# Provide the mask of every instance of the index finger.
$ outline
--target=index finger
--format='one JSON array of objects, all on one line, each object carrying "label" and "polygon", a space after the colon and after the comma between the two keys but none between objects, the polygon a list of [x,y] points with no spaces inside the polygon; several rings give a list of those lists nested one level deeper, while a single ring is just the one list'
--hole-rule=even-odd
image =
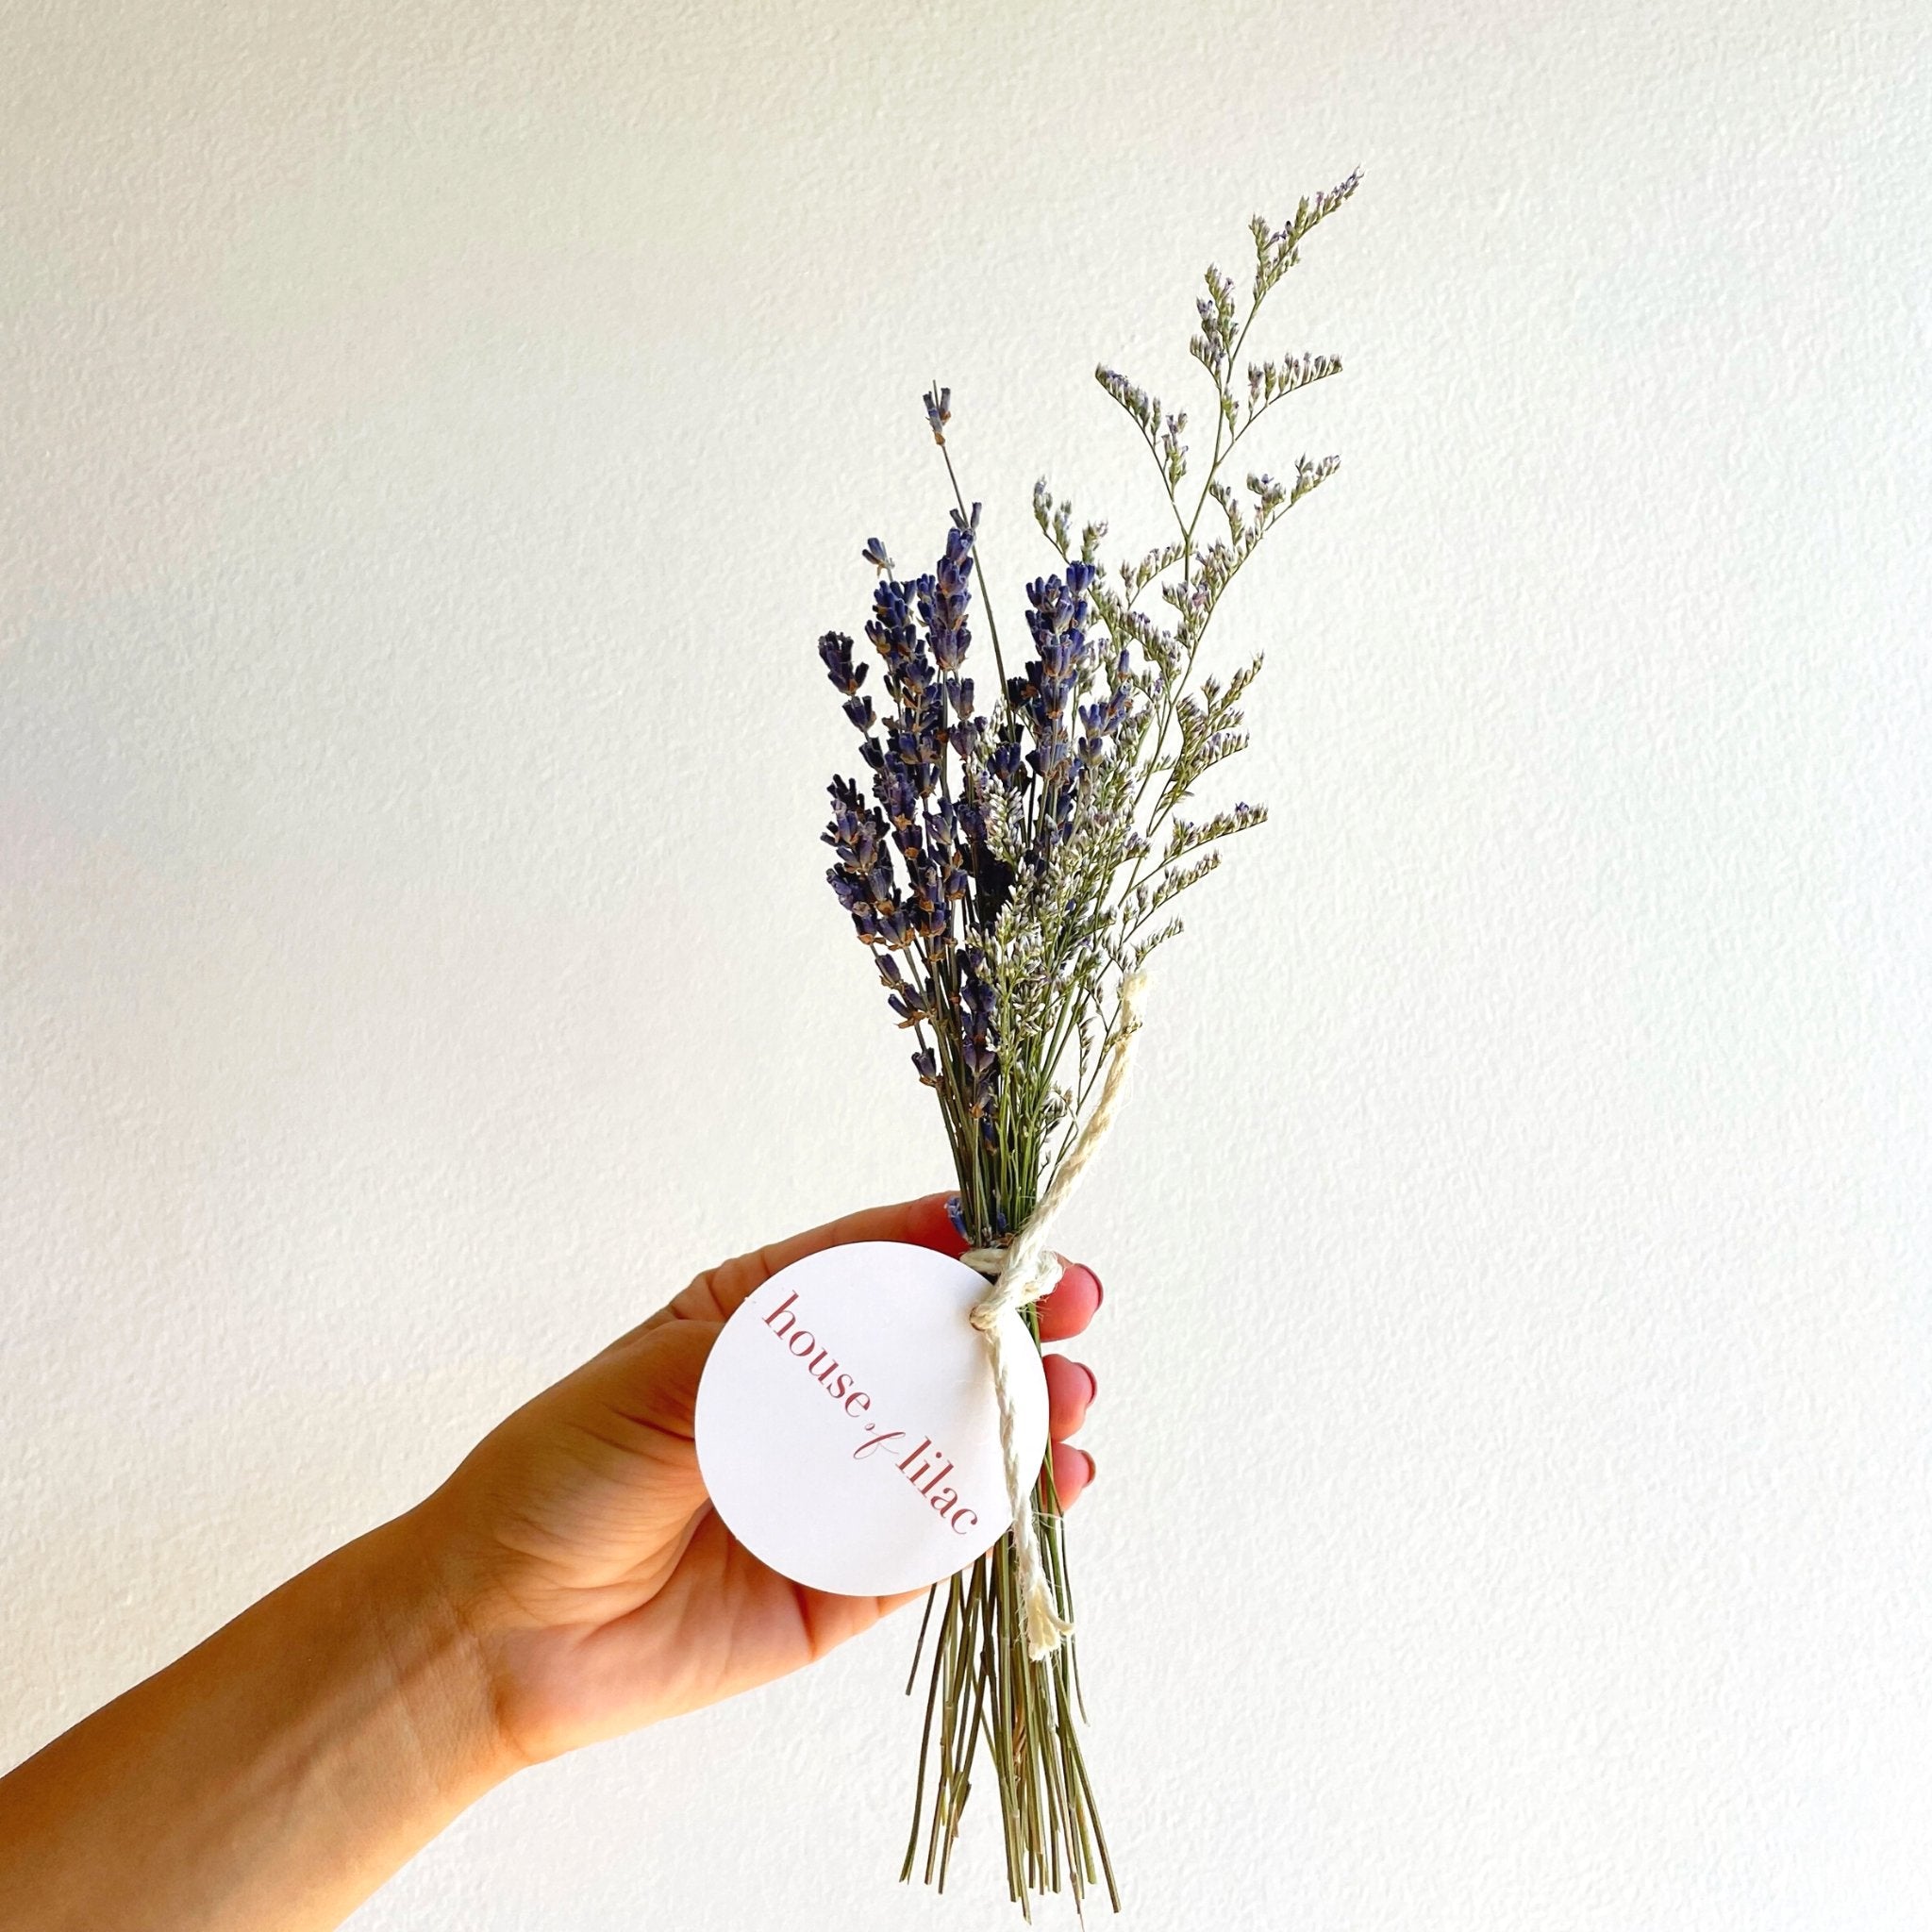
[{"label": "index finger", "polygon": [[644,1327],[661,1319],[725,1320],[752,1293],[784,1267],[825,1249],[859,1241],[898,1241],[930,1248],[958,1257],[967,1245],[953,1224],[946,1208],[955,1191],[946,1190],[914,1199],[860,1209],[737,1257],[701,1274]]}]

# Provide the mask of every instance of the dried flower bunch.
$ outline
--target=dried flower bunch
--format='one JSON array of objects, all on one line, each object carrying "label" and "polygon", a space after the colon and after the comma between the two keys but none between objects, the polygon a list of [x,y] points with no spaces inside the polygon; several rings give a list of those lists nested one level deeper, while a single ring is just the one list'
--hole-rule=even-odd
[{"label": "dried flower bunch", "polygon": [[[1338,458],[1298,458],[1291,482],[1249,470],[1242,496],[1221,475],[1250,428],[1281,399],[1341,367],[1320,354],[1239,365],[1253,321],[1310,231],[1356,191],[1359,173],[1300,206],[1281,228],[1252,218],[1255,265],[1243,316],[1231,281],[1210,264],[1190,350],[1213,384],[1216,431],[1205,478],[1186,508],[1187,417],[1105,365],[1095,378],[1136,425],[1158,469],[1176,533],[1110,575],[1095,558],[1106,523],[1086,523],[1074,552],[1071,507],[1036,484],[1033,512],[1062,568],[1024,586],[1030,656],[1009,671],[991,603],[983,605],[995,684],[985,709],[967,667],[981,504],[967,507],[946,441],[951,391],[935,385],[923,401],[956,498],[943,553],[932,572],[904,581],[876,536],[861,553],[878,574],[865,632],[881,666],[876,696],[850,636],[825,632],[818,651],[855,729],[871,780],[833,779],[829,881],[874,959],[898,1024],[914,1035],[913,1069],[937,1092],[959,1185],[957,1220],[971,1245],[1004,1246],[1030,1214],[1077,1130],[1123,1027],[1120,983],[1182,926],[1170,903],[1219,865],[1222,841],[1267,816],[1244,801],[1196,818],[1182,812],[1204,776],[1248,743],[1241,704],[1262,664],[1257,655],[1222,678],[1197,668],[1203,636],[1229,584],[1280,516],[1333,473]],[[1022,1639],[1010,1534],[946,1584],[932,1657],[913,1824],[904,1868],[943,1885],[979,1743],[987,1744],[999,1794],[1009,1891],[1030,1918],[1030,1894],[1105,1882],[1117,1910],[1120,1898],[1074,1723],[1081,1706],[1073,1641],[1036,1662]],[[1040,1538],[1058,1609],[1072,1617],[1062,1519],[1048,1460],[1033,1495]],[[1152,588],[1173,611],[1164,624],[1140,606]],[[919,1635],[923,1655],[941,1590],[934,1588]],[[1226,533],[1201,527],[1211,500]]]}]

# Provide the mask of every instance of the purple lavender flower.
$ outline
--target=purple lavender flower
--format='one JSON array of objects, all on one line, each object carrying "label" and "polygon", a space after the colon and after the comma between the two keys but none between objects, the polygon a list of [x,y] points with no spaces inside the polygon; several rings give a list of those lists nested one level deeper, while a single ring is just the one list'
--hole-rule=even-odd
[{"label": "purple lavender flower", "polygon": [[1003,736],[989,760],[990,767],[1002,785],[1012,791],[1024,791],[1031,781],[1031,774],[1023,747],[1017,736]]},{"label": "purple lavender flower", "polygon": [[834,686],[848,696],[857,693],[864,682],[868,668],[862,664],[855,666],[853,658],[853,640],[848,636],[836,632],[826,632],[819,641],[819,653]]},{"label": "purple lavender flower", "polygon": [[950,420],[950,388],[927,391],[924,398],[927,419],[935,442],[944,446],[943,428]]},{"label": "purple lavender flower", "polygon": [[906,691],[921,690],[931,673],[922,662],[918,631],[909,615],[908,586],[888,576],[874,588],[874,615],[865,625],[866,633],[884,661],[887,692],[896,702],[904,704]]},{"label": "purple lavender flower", "polygon": [[995,1108],[999,1081],[994,987],[987,974],[985,955],[979,946],[967,946],[958,953],[959,981],[960,1058],[968,1077],[967,1112],[979,1123],[987,1144],[996,1144]]},{"label": "purple lavender flower", "polygon": [[[935,570],[908,581],[894,577],[879,540],[869,540],[863,555],[882,571],[864,632],[882,661],[883,703],[876,708],[848,636],[826,632],[819,655],[859,737],[873,797],[867,802],[855,780],[834,781],[834,815],[825,836],[838,857],[827,876],[862,941],[872,948],[900,1025],[932,1025],[954,1045],[957,1103],[991,1138],[999,1086],[995,994],[976,933],[988,931],[1011,895],[1016,871],[987,848],[987,806],[978,789],[990,779],[1018,800],[1039,788],[1024,865],[1037,875],[1072,832],[1084,775],[1106,757],[1131,715],[1124,649],[1109,658],[1107,693],[1080,702],[1097,669],[1087,629],[1094,567],[1077,559],[1026,586],[1028,627],[1037,656],[1005,684],[1006,709],[995,724],[976,712],[974,680],[965,675],[979,504],[957,511]],[[915,1069],[943,1087],[946,1064],[922,1038]],[[946,391],[927,400],[937,430],[946,418]],[[922,978],[901,973],[898,955],[924,965]],[[957,760],[958,795],[948,774]]]},{"label": "purple lavender flower", "polygon": [[970,597],[968,583],[974,567],[972,532],[956,526],[948,535],[945,553],[933,575],[918,579],[918,610],[926,629],[932,660],[941,674],[958,673],[971,639],[965,620]]}]

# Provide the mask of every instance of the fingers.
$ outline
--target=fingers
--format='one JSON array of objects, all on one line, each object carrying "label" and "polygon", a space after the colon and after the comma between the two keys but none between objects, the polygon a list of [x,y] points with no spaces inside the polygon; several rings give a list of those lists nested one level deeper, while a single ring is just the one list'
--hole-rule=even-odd
[{"label": "fingers", "polygon": [[1093,1479],[1095,1473],[1093,1458],[1086,1451],[1057,1441],[1052,1446],[1052,1463],[1055,1487],[1061,1507],[1070,1507]]},{"label": "fingers", "polygon": [[[966,1246],[953,1224],[947,1206],[956,1196],[950,1189],[905,1201],[858,1210],[731,1259],[700,1274],[678,1296],[609,1346],[620,1350],[663,1322],[677,1319],[723,1321],[773,1274],[807,1256],[845,1243],[875,1241],[903,1241],[958,1257]],[[1039,1333],[1043,1343],[1069,1340],[1086,1331],[1104,1300],[1104,1290],[1096,1273],[1083,1264],[1069,1262],[1054,1289],[1038,1303]]]},{"label": "fingers", "polygon": [[844,1243],[874,1241],[901,1241],[931,1248],[956,1257],[963,1252],[966,1244],[954,1227],[946,1207],[955,1191],[947,1190],[906,1201],[858,1210],[760,1249],[724,1266],[728,1269],[748,1266],[760,1281],[808,1255]]},{"label": "fingers", "polygon": [[1061,1355],[1046,1355],[1042,1359],[1048,1394],[1049,1436],[1057,1442],[1078,1431],[1086,1420],[1088,1409],[1096,1392],[1096,1380],[1091,1368]]},{"label": "fingers", "polygon": [[1065,1341],[1079,1335],[1089,1326],[1103,1301],[1104,1291],[1096,1274],[1081,1263],[1068,1263],[1056,1287],[1039,1304],[1040,1335],[1042,1341]]},{"label": "fingers", "polygon": [[855,1211],[731,1259],[705,1272],[642,1327],[669,1319],[724,1320],[779,1269],[827,1248],[858,1241],[902,1241],[958,1257],[966,1246],[952,1224],[946,1207],[955,1191],[947,1190],[917,1198]]},{"label": "fingers", "polygon": [[[1047,1383],[1052,1465],[1055,1488],[1062,1507],[1070,1507],[1094,1478],[1095,1465],[1091,1455],[1063,1441],[1082,1426],[1097,1391],[1097,1380],[1088,1365],[1054,1353],[1041,1358]],[[1103,1302],[1104,1291],[1096,1274],[1082,1263],[1068,1263],[1054,1290],[1039,1303],[1040,1332],[1042,1342],[1068,1340],[1085,1331]]]}]

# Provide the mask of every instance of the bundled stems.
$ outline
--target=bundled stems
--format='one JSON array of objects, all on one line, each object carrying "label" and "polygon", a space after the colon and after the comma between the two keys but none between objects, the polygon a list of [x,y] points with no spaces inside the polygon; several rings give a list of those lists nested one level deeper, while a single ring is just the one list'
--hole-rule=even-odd
[{"label": "bundled stems", "polygon": [[[1050,1657],[1038,1663],[1026,1655],[1011,1541],[1008,1536],[948,1583],[930,1664],[913,1818],[900,1877],[909,1880],[922,1859],[924,1880],[942,1887],[965,1807],[978,1746],[987,1744],[997,1781],[1008,1893],[1030,1920],[1032,1895],[1070,1889],[1077,1905],[1102,1882],[1116,1911],[1122,1900],[1074,1721],[1084,1721],[1074,1637],[1069,1637]],[[1047,1466],[1035,1493],[1036,1519],[1056,1601],[1071,1616],[1072,1593],[1066,1564],[1062,1517]],[[928,1620],[941,1586],[928,1599]]]}]

